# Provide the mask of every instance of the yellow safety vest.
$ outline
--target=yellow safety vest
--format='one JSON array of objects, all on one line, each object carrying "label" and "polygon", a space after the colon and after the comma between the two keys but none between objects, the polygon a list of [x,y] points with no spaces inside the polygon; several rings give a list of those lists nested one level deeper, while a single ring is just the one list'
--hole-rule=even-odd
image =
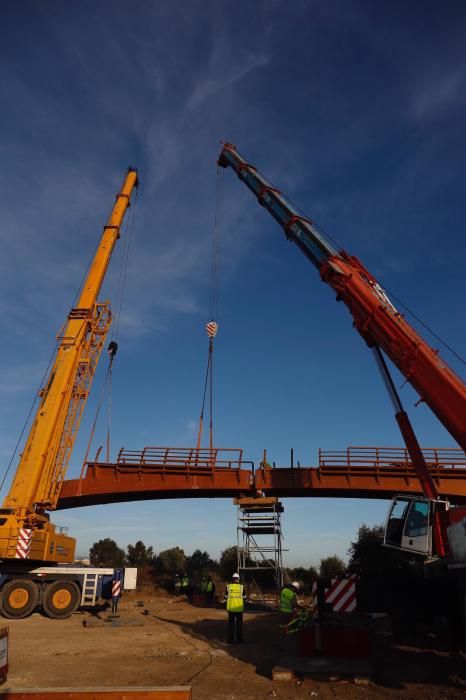
[{"label": "yellow safety vest", "polygon": [[207,582],[207,592],[213,592],[213,583],[214,582],[211,581]]},{"label": "yellow safety vest", "polygon": [[227,612],[243,612],[244,608],[243,593],[243,585],[241,584],[232,583],[227,586]]},{"label": "yellow safety vest", "polygon": [[201,592],[207,592],[207,581],[202,581],[201,584]]},{"label": "yellow safety vest", "polygon": [[293,612],[293,599],[296,595],[289,587],[284,587],[281,592],[280,597],[280,612],[291,613]]}]

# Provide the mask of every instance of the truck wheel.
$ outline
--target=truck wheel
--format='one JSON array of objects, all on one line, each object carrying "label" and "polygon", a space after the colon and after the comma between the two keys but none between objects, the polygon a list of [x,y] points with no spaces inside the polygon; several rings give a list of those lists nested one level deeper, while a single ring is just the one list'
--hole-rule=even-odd
[{"label": "truck wheel", "polygon": [[44,591],[42,603],[42,607],[45,614],[49,617],[55,619],[64,619],[71,616],[74,611],[78,608],[80,601],[80,591],[76,583],[72,581],[56,581],[46,586]]},{"label": "truck wheel", "polygon": [[33,581],[26,579],[16,579],[6,583],[1,592],[0,601],[0,612],[6,617],[10,619],[19,619],[24,618],[31,614],[38,605],[39,597],[39,591],[36,585]]}]

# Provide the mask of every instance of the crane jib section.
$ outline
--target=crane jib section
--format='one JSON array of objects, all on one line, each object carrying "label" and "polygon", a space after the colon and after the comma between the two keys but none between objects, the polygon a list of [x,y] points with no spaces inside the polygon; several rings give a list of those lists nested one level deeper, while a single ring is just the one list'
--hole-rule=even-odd
[{"label": "crane jib section", "polygon": [[225,143],[218,161],[219,165],[232,168],[285,231],[287,237],[294,241],[306,256],[319,270],[322,280],[335,290],[338,301],[343,301],[352,315],[355,327],[368,345],[380,347],[410,383],[462,448],[466,451],[466,386],[460,377],[440,358],[438,354],[410,325],[394,306],[381,286],[356,257],[350,256],[343,251],[336,251],[316,229],[315,225],[299,215],[295,208],[249,164],[237,152],[233,145]]},{"label": "crane jib section", "polygon": [[301,216],[299,212],[288,202],[278,189],[274,187],[258,172],[254,166],[248,164],[231,145],[226,145],[223,150],[218,162],[223,167],[231,166],[238,176],[257,197],[260,204],[265,207],[277,222],[283,227],[288,238],[293,239],[316,267],[320,268],[322,264],[332,256],[338,256],[337,252],[316,228],[312,222]]}]

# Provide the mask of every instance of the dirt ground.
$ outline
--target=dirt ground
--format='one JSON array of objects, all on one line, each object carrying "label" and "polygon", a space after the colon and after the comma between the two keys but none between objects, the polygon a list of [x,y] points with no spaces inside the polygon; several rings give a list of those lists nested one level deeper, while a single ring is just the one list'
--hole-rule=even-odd
[{"label": "dirt ground", "polygon": [[58,687],[97,687],[192,685],[193,700],[230,700],[315,698],[319,700],[365,698],[443,699],[454,700],[466,697],[466,655],[458,653],[441,652],[426,648],[390,645],[382,658],[376,658],[373,678],[361,684],[348,680],[309,677],[288,681],[272,681],[272,668],[280,661],[281,653],[278,649],[277,616],[274,612],[244,612],[244,645],[226,645],[226,613],[221,607],[205,608],[192,606],[184,597],[177,598],[147,590],[124,595],[118,610],[119,618],[109,622],[109,611],[79,612],[65,621],[53,621],[37,613],[23,620],[9,621],[9,675],[3,689]]}]

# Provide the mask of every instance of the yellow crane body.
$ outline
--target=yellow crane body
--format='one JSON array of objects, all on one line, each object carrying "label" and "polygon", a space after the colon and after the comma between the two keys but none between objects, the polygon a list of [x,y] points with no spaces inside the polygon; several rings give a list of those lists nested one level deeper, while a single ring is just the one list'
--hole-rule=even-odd
[{"label": "yellow crane body", "polygon": [[75,540],[56,530],[46,511],[55,509],[69,462],[82,415],[97,365],[111,321],[111,312],[108,302],[98,302],[97,298],[134,188],[137,184],[137,171],[129,169],[104,230],[84,283],[76,307],[72,309],[64,326],[57,337],[58,345],[56,356],[45,385],[40,392],[40,402],[10,488],[0,510],[0,559],[27,559],[33,561],[70,563],[74,560]]}]

